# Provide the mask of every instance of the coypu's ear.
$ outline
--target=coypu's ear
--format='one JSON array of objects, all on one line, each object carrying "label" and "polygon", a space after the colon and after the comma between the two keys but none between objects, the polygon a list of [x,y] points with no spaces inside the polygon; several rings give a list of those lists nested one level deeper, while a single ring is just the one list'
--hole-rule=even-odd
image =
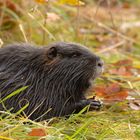
[{"label": "coypu's ear", "polygon": [[57,55],[57,49],[54,47],[52,47],[48,49],[47,54],[48,58],[51,59],[55,58]]}]

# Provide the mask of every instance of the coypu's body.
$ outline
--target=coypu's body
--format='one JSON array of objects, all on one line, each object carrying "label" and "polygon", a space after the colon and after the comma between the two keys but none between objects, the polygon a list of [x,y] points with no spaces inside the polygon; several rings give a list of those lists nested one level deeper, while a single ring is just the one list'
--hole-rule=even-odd
[{"label": "coypu's body", "polygon": [[85,93],[90,86],[90,81],[96,78],[99,73],[100,73],[102,65],[100,58],[93,54],[87,49],[79,44],[59,42],[59,43],[49,45],[48,47],[35,47],[25,44],[15,45],[11,45],[0,49],[0,95],[1,101],[13,92],[22,87],[28,86],[25,90],[20,93],[9,98],[0,103],[0,110],[11,109],[11,112],[16,112],[26,104],[29,104],[27,108],[24,111],[29,118],[33,120],[42,120],[57,116],[61,116],[68,115],[74,112],[78,112],[86,106],[90,104],[94,108],[96,109],[100,107],[100,103],[98,101],[94,101],[86,100],[84,96]]}]

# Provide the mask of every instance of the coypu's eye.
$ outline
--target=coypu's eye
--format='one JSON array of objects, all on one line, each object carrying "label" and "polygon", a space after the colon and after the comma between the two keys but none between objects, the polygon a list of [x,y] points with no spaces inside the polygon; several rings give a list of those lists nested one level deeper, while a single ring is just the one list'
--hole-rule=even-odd
[{"label": "coypu's eye", "polygon": [[47,52],[47,55],[49,59],[52,59],[56,57],[57,55],[57,49],[54,47],[50,48]]},{"label": "coypu's eye", "polygon": [[81,53],[77,52],[73,52],[75,53],[72,53],[71,57],[77,57],[81,55]]}]

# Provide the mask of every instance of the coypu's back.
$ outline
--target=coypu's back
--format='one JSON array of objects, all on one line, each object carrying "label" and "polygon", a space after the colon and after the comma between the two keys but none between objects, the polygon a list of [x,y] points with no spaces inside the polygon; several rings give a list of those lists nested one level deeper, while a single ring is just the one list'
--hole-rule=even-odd
[{"label": "coypu's back", "polygon": [[[36,47],[25,44],[13,45],[8,46],[0,49],[0,88],[1,100],[13,92],[22,87],[27,86],[29,87],[20,93],[9,98],[0,105],[0,110],[10,109],[12,108],[11,112],[17,112],[21,108],[27,104],[29,104],[27,108],[24,111],[27,116],[31,119],[42,120],[56,116],[62,116],[70,114],[75,111],[82,109],[81,106],[79,108],[79,102],[84,99],[85,99],[84,95],[87,89],[89,88],[91,80],[96,78],[101,71],[102,63],[98,57],[90,52],[88,49],[78,44],[70,43],[61,42],[52,44],[47,47]],[[75,107],[78,102],[78,109]]]}]

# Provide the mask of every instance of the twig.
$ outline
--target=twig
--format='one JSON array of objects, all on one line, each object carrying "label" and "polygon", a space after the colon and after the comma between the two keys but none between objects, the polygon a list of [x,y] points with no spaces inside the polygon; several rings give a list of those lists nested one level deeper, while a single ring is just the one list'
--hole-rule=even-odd
[{"label": "twig", "polygon": [[113,29],[112,29],[104,24],[100,22],[97,22],[97,25],[115,34],[119,36],[128,41],[130,41],[134,43],[137,43],[136,40],[133,39],[124,35],[121,33]]},{"label": "twig", "polygon": [[38,21],[37,20],[31,13],[28,13],[28,16],[35,20],[36,20],[36,21],[41,27],[50,37],[51,39],[56,40],[54,36],[50,33],[46,27],[43,27],[45,26]]},{"label": "twig", "polygon": [[112,33],[117,35],[118,36],[123,38],[124,39],[133,43],[139,44],[137,41],[132,38],[128,37],[129,36],[124,35],[121,33],[115,30],[100,22],[96,20],[96,22],[94,19],[90,19],[86,17],[85,16],[86,19],[92,22],[98,26],[107,30]]},{"label": "twig", "polygon": [[107,0],[108,12],[109,13],[112,24],[113,28],[116,28],[114,20],[113,15],[111,11],[111,1],[109,0]]},{"label": "twig", "polygon": [[[97,5],[97,8],[94,14],[93,18],[90,19],[86,17],[85,18],[89,20],[95,24],[96,25],[109,31],[109,32],[113,32],[112,33],[117,35],[117,36],[121,37],[126,40],[129,41],[134,42],[132,43],[137,43],[137,44],[139,43],[135,41],[137,40],[131,39],[133,38],[128,37],[125,35],[124,35],[121,33],[115,30],[100,22],[94,19],[97,19],[95,18],[97,14],[100,4],[102,1],[103,0],[100,0]],[[113,17],[111,12],[110,11],[110,2],[111,1],[107,0],[107,2],[109,10],[109,14],[110,14],[113,25],[115,26],[114,23]]]},{"label": "twig", "polygon": [[26,43],[28,42],[27,38],[25,34],[24,28],[23,28],[22,24],[19,24],[19,27],[23,35],[24,39]]},{"label": "twig", "polygon": [[116,31],[113,29],[102,23],[98,21],[95,21],[91,19],[91,21],[97,24],[98,26],[107,30],[110,32],[112,32],[114,34],[118,35],[118,36],[123,38],[124,39],[128,41],[130,41],[134,43],[137,43],[135,39],[134,41],[134,39],[124,35],[121,33],[117,31]]},{"label": "twig", "polygon": [[125,44],[126,40],[125,42],[124,40],[116,44],[109,46],[108,47],[97,52],[97,54],[103,53],[108,51],[112,51],[111,50],[116,48],[124,44]]}]

